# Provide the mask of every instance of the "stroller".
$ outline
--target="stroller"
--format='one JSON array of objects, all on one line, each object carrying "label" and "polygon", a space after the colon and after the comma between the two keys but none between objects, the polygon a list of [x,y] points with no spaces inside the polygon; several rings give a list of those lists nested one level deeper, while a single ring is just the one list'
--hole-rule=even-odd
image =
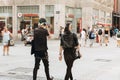
[{"label": "stroller", "polygon": [[26,35],[24,43],[26,47],[28,45],[26,44],[31,44],[33,39],[33,34],[30,33]]},{"label": "stroller", "polygon": [[119,31],[116,35],[117,45],[117,47],[120,47],[120,33]]}]

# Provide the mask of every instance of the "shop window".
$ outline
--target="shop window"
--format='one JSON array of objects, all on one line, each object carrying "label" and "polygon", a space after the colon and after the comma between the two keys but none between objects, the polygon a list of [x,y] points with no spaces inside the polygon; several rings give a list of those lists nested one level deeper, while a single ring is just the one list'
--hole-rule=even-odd
[{"label": "shop window", "polygon": [[46,17],[48,24],[49,32],[52,34],[54,34],[54,17]]},{"label": "shop window", "polygon": [[39,13],[39,6],[18,6],[18,12],[23,13]]},{"label": "shop window", "polygon": [[0,9],[0,13],[12,13],[12,6],[1,6]]},{"label": "shop window", "polygon": [[54,11],[54,6],[52,5],[46,5],[46,12],[48,12],[53,13]]},{"label": "shop window", "polygon": [[7,20],[7,26],[9,31],[12,32],[12,17],[8,17]]}]

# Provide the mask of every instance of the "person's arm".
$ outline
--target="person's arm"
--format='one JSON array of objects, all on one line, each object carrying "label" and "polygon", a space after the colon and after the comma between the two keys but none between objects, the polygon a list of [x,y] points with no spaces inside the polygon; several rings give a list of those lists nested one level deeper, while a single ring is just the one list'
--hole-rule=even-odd
[{"label": "person's arm", "polygon": [[48,34],[48,39],[52,38],[51,37],[50,32],[48,32],[49,36]]},{"label": "person's arm", "polygon": [[50,33],[46,28],[46,34],[48,39],[50,39],[51,38]]},{"label": "person's arm", "polygon": [[60,47],[59,52],[59,59],[61,62],[62,58],[62,53],[63,49],[61,45]]},{"label": "person's arm", "polygon": [[3,37],[4,32],[2,30],[1,34]]},{"label": "person's arm", "polygon": [[59,59],[61,62],[62,58],[63,49],[62,45],[63,47],[63,42],[61,38],[60,43],[59,54]]},{"label": "person's arm", "polygon": [[13,38],[13,36],[11,32],[9,32],[11,38]]}]

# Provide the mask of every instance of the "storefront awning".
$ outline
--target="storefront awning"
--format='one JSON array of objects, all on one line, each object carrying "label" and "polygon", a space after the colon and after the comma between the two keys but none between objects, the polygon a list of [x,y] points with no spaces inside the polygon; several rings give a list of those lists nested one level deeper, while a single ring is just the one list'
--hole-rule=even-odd
[{"label": "storefront awning", "polygon": [[106,23],[108,24],[102,23],[97,23],[97,25],[101,25],[105,27],[106,26],[111,26],[111,24]]},{"label": "storefront awning", "polygon": [[38,16],[38,14],[23,14],[24,17],[34,17]]}]

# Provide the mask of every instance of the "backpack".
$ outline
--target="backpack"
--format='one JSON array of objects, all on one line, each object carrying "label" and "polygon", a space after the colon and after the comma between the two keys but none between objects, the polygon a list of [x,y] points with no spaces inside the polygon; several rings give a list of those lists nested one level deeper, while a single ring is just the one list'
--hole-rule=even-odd
[{"label": "backpack", "polygon": [[102,35],[102,31],[103,30],[99,29],[98,34],[101,35]]},{"label": "backpack", "polygon": [[70,35],[65,35],[67,34],[63,35],[62,36],[61,38],[63,42],[63,48],[73,48],[74,46],[74,36],[72,32]]},{"label": "backpack", "polygon": [[90,32],[89,37],[89,39],[94,39],[95,38],[95,34],[92,32]]}]

